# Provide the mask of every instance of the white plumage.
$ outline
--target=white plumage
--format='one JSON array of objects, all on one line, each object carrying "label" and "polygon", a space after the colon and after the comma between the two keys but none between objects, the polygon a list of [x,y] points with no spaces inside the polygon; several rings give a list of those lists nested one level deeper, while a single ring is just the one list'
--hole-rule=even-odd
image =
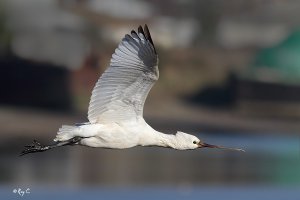
[{"label": "white plumage", "polygon": [[136,120],[143,117],[143,108],[145,100],[151,88],[158,79],[159,74],[158,69],[158,59],[154,47],[149,40],[146,39],[142,29],[137,33],[132,31],[131,35],[126,35],[121,42],[112,57],[109,68],[105,71],[98,81],[92,93],[88,113],[88,118],[91,123],[105,123]]},{"label": "white plumage", "polygon": [[143,117],[143,109],[146,98],[150,90],[159,77],[158,62],[158,57],[152,40],[147,25],[145,25],[144,29],[140,26],[137,33],[134,31],[124,37],[112,56],[109,66],[99,79],[93,90],[89,106],[88,113],[89,123],[77,126],[71,126],[63,125],[59,130],[54,141],[58,142],[55,145],[43,146],[36,142],[28,149],[22,152],[22,154],[48,150],[54,147],[72,144],[78,144],[93,147],[116,148],[120,149],[133,147],[138,145],[145,146],[156,146],[169,147],[180,150],[193,149],[204,147],[228,149],[242,151],[241,149],[235,149],[203,143],[195,136],[182,132],[178,132],[174,135],[165,134],[155,130],[146,123]]}]

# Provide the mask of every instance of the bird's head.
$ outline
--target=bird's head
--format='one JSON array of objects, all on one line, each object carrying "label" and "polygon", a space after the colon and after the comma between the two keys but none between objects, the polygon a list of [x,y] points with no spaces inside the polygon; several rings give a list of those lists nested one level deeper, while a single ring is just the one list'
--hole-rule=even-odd
[{"label": "bird's head", "polygon": [[182,150],[194,149],[201,148],[215,148],[229,150],[241,151],[245,152],[244,151],[243,149],[233,148],[229,148],[221,146],[209,144],[203,142],[195,136],[193,135],[178,131],[175,136],[177,141],[177,149]]},{"label": "bird's head", "polygon": [[201,143],[200,138],[199,140],[196,136],[192,135],[182,132],[178,131],[175,136],[176,137],[177,145],[177,149],[184,150],[191,149],[195,149],[199,147],[198,144]]}]

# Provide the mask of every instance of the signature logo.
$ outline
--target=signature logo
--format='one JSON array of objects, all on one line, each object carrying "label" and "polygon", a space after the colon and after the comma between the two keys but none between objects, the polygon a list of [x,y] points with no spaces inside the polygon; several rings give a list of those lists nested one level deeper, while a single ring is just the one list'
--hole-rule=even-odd
[{"label": "signature logo", "polygon": [[24,190],[20,188],[15,188],[14,190],[13,188],[13,193],[17,194],[22,197],[26,194],[30,194],[30,188],[24,189]]}]

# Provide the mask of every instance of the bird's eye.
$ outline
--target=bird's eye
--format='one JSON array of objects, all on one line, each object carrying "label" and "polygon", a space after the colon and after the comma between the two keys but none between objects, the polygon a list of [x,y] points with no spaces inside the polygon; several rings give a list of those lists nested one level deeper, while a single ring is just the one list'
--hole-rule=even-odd
[{"label": "bird's eye", "polygon": [[198,142],[194,141],[193,140],[193,144],[196,144]]}]

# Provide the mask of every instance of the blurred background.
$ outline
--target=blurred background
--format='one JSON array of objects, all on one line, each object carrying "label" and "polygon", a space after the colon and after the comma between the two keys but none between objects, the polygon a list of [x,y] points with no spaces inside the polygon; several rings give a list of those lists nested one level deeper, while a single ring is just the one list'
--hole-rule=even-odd
[{"label": "blurred background", "polygon": [[[1,136],[0,145],[1,164],[0,169],[0,195],[5,199],[19,198],[18,189],[29,192],[23,195],[30,199],[96,197],[106,199],[149,199],[194,197],[232,199],[251,199],[259,197],[263,199],[300,199],[300,13],[300,0],[233,0],[229,1],[215,0],[61,0],[1,0],[0,5],[0,132]],[[64,147],[43,153],[17,157],[24,146],[35,139],[45,144],[51,143],[60,125],[87,121],[87,111],[89,100],[94,84],[108,65],[112,54],[124,35],[140,25],[148,24],[159,55],[160,79],[151,91],[145,105],[145,119],[154,128],[160,131],[173,134],[178,130],[194,134],[208,143],[244,148],[246,153],[202,149],[197,151],[178,151],[161,148],[136,148],[125,150],[112,150],[81,147]]]}]

